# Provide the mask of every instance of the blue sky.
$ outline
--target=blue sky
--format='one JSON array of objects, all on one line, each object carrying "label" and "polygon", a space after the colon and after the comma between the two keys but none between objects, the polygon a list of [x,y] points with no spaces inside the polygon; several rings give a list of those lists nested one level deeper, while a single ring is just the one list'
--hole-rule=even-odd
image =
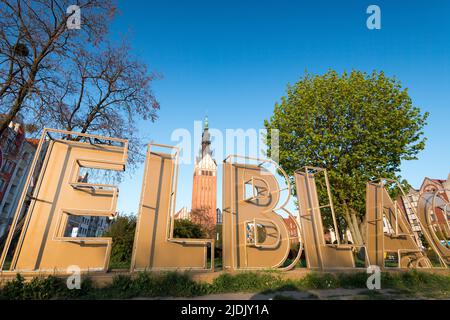
[{"label": "blue sky", "polygon": [[[284,95],[287,84],[296,82],[307,69],[310,73],[321,74],[331,68],[339,71],[357,69],[369,72],[375,69],[397,78],[407,87],[415,105],[431,113],[424,133],[428,139],[426,147],[417,160],[403,163],[401,175],[417,188],[425,177],[446,178],[450,170],[449,124],[450,114],[450,1],[367,1],[357,0],[335,1],[277,1],[247,0],[133,1],[119,1],[119,13],[111,30],[111,36],[128,35],[135,53],[149,65],[150,69],[163,75],[163,79],[153,82],[154,92],[161,105],[158,119],[154,124],[140,123],[140,131],[150,140],[160,143],[175,144],[170,138],[174,129],[183,128],[193,131],[194,123],[208,114],[210,127],[221,129],[262,129],[264,119],[270,117],[274,104]],[[143,171],[141,166],[120,185],[119,212],[137,212]],[[183,164],[180,168],[179,184],[184,188],[178,190],[177,207],[190,204],[193,166]],[[369,30],[366,26],[366,9],[371,3],[381,7],[381,30]],[[219,175],[218,188],[222,184]]]}]

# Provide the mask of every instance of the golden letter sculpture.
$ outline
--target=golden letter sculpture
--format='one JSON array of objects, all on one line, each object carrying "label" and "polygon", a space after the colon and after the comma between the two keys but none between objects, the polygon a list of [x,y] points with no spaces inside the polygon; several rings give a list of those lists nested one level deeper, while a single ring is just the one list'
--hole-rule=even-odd
[{"label": "golden letter sculpture", "polygon": [[[325,169],[312,167],[306,167],[295,172],[295,177],[297,188],[297,195],[299,204],[300,222],[304,244],[306,260],[308,268],[318,270],[342,268],[354,268],[355,264],[352,249],[357,246],[340,243],[339,235],[336,238],[336,244],[326,243],[324,235],[325,231],[323,226],[321,209],[329,208],[332,214],[334,229],[338,231],[330,190],[327,173]],[[315,175],[323,172],[325,181],[328,200],[328,204],[320,205],[317,190]],[[339,231],[334,233],[338,235]]]},{"label": "golden letter sculpture", "polygon": [[[232,155],[225,159],[223,165],[223,224],[222,228],[223,246],[223,265],[225,270],[247,270],[252,269],[275,268],[282,266],[286,259],[290,250],[290,238],[286,224],[283,219],[276,211],[281,210],[290,215],[284,207],[288,201],[291,192],[289,181],[283,171],[288,186],[286,190],[288,195],[284,204],[277,208],[280,198],[280,188],[276,177],[262,165],[273,163],[268,160],[262,160]],[[235,159],[241,159],[258,161],[260,165],[238,163]],[[302,250],[300,246],[297,256],[290,265],[283,267],[290,270],[298,261]],[[300,234],[298,223],[294,217],[298,235]],[[299,236],[295,239],[300,243]]]},{"label": "golden letter sculpture", "polygon": [[[418,217],[423,234],[427,242],[438,256],[440,262],[443,267],[450,267],[450,245],[449,247],[450,231],[449,221],[450,213],[450,202],[448,201],[447,194],[448,190],[439,190],[432,192],[426,192],[420,195],[418,203]],[[440,219],[436,216],[439,214],[441,215]]]},{"label": "golden letter sculpture", "polygon": [[[141,197],[132,257],[131,270],[193,269],[207,270],[207,248],[211,248],[211,269],[213,269],[214,257],[214,241],[210,239],[188,239],[174,238],[173,233],[178,167],[179,152],[177,148],[165,145],[149,144],[147,152]],[[153,148],[160,148],[169,149],[169,153],[153,151]]]},{"label": "golden letter sculpture", "polygon": [[418,245],[416,241],[410,225],[405,215],[399,207],[397,202],[392,201],[385,187],[385,182],[395,182],[403,194],[404,193],[397,181],[385,179],[378,179],[367,183],[366,194],[367,238],[366,242],[368,257],[371,264],[385,269],[386,254],[395,254],[398,258],[398,267],[402,268],[431,267],[431,263]]},{"label": "golden letter sculpture", "polygon": [[[111,245],[111,238],[97,237],[73,237],[64,233],[70,216],[113,216],[116,211],[116,205],[118,194],[118,189],[115,185],[89,183],[84,180],[80,179],[80,168],[123,171],[126,163],[128,145],[126,140],[48,129],[44,129],[27,181],[20,200],[1,260],[3,265],[26,195],[36,164],[45,153],[42,166],[24,222],[23,228],[9,269],[13,271],[66,272],[69,266],[76,265],[83,271],[89,270],[106,271],[108,267]],[[55,138],[56,135],[62,135],[62,138]],[[106,143],[100,143],[103,139]]]},{"label": "golden letter sculpture", "polygon": [[[314,167],[306,167],[294,173],[299,207],[299,219],[295,218],[285,207],[291,194],[290,180],[282,169],[272,161],[232,155],[223,161],[223,223],[222,228],[223,270],[251,270],[271,268],[290,269],[298,263],[304,246],[308,269],[323,270],[355,267],[354,248],[365,248],[365,265],[377,265],[384,268],[387,254],[394,253],[398,256],[398,268],[432,267],[431,263],[415,239],[409,222],[404,212],[390,197],[385,187],[386,179],[369,182],[366,189],[366,206],[367,228],[365,245],[342,244],[335,214],[326,170]],[[79,237],[67,231],[71,217],[97,216],[106,217],[115,215],[119,189],[114,185],[88,182],[81,170],[97,170],[124,171],[127,158],[128,140],[50,129],[44,129],[0,258],[1,271],[8,257],[12,255],[9,269],[13,272],[68,272],[69,267],[76,266],[82,271],[107,271],[112,239],[104,237]],[[214,270],[214,239],[188,239],[174,238],[174,219],[178,173],[179,150],[175,147],[149,143],[147,151],[130,271],[180,269]],[[421,229],[427,242],[437,254],[443,267],[450,266],[450,227],[448,219],[450,205],[446,189],[422,194],[419,199],[417,213]],[[323,222],[324,210],[331,211],[330,227],[336,235],[335,244],[326,238]],[[284,265],[293,243],[299,245],[297,255],[289,265]],[[11,248],[12,239],[21,224],[23,226],[15,248]],[[281,190],[279,180],[271,171],[281,173],[287,186]],[[281,214],[280,210],[289,217],[290,229]],[[319,187],[323,181],[326,189]],[[283,202],[282,192],[287,192]],[[327,197],[327,204],[320,203]],[[208,247],[212,251],[208,257]]]}]

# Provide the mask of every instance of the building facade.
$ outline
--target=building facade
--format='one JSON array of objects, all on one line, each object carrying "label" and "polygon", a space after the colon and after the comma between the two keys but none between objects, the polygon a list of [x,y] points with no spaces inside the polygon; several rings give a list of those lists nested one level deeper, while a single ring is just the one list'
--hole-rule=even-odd
[{"label": "building facade", "polygon": [[217,221],[217,213],[216,209],[217,203],[217,165],[212,156],[210,133],[209,135],[208,119],[205,119],[200,152],[195,164],[193,176],[192,204],[191,217],[193,221],[203,225],[209,229],[216,226]]},{"label": "building facade", "polygon": [[[421,239],[422,231],[420,223],[417,214],[417,208],[420,196],[425,196],[429,198],[435,191],[440,191],[439,196],[445,203],[449,203],[450,193],[450,174],[447,180],[425,178],[419,190],[411,189],[409,191],[405,196],[399,196],[398,202],[402,211],[406,216],[410,224],[417,243],[422,247],[424,246]],[[431,218],[435,232],[441,232],[444,237],[450,238],[450,206],[443,206],[437,205],[431,213]]]},{"label": "building facade", "polygon": [[[0,138],[0,239],[6,236],[16,212],[22,192],[25,186],[28,175],[38,146],[39,140],[35,139],[26,139],[24,125],[18,122],[11,122],[8,128]],[[73,217],[68,220],[65,235],[77,237],[98,237],[102,235],[110,225],[110,220],[106,217],[87,216],[79,217]],[[28,195],[32,194],[33,187],[38,178],[44,157],[45,151],[45,143],[44,149],[39,158],[36,165],[36,169],[31,178],[31,182],[30,187],[27,191]],[[18,222],[21,221],[29,206],[30,198],[26,197]],[[87,177],[82,177],[83,182],[87,182]]]},{"label": "building facade", "polygon": [[[65,237],[102,237],[105,232],[109,227],[112,221],[109,217],[103,216],[70,216],[67,223],[65,231]],[[83,175],[78,176],[78,182],[88,183],[89,176],[89,172],[87,170]]]},{"label": "building facade", "polygon": [[298,243],[298,231],[296,222],[293,220],[297,218],[293,216],[288,215],[290,216],[283,218],[288,230],[289,238],[291,239],[291,243],[293,244]]},{"label": "building facade", "polygon": [[23,125],[18,122],[11,122],[9,126],[0,139],[0,237],[4,236],[8,230],[13,218],[23,189],[27,178],[36,149],[36,140],[25,138],[25,131]]},{"label": "building facade", "polygon": [[185,220],[189,220],[190,218],[190,210],[185,206],[184,205],[176,214],[175,212],[174,218],[176,219]]},{"label": "building facade", "polygon": [[445,239],[450,246],[450,205],[449,207],[450,199],[450,173],[447,180],[441,179],[435,179],[425,178],[421,186],[420,190],[420,194],[433,194],[439,190],[438,197],[441,201],[437,201],[436,206],[431,214],[431,218],[435,231],[441,235],[439,236]]},{"label": "building facade", "polygon": [[421,239],[421,229],[419,220],[417,216],[417,209],[419,197],[419,191],[415,190],[416,189],[411,188],[405,196],[401,195],[398,202],[402,211],[406,214],[407,219],[411,226],[415,239],[419,246],[423,247]]}]

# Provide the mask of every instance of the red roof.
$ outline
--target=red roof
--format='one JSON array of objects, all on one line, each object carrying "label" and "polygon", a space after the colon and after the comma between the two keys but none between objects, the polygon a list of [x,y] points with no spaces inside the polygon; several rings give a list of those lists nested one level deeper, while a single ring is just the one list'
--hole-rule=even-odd
[{"label": "red roof", "polygon": [[30,138],[25,140],[32,145],[33,145],[36,149],[38,145],[40,140],[38,139],[32,139]]},{"label": "red roof", "polygon": [[433,181],[441,184],[445,182],[446,182],[446,180],[438,179],[430,179]]}]

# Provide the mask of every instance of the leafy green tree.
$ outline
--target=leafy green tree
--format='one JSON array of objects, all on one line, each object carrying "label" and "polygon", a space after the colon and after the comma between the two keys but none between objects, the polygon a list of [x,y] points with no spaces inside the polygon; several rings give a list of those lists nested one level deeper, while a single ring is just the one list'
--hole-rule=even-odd
[{"label": "leafy green tree", "polygon": [[[417,155],[425,146],[422,129],[426,124],[428,113],[421,113],[420,109],[413,105],[407,89],[402,87],[398,80],[387,77],[382,71],[369,73],[354,71],[340,75],[336,71],[330,70],[323,75],[311,75],[307,73],[294,85],[288,85],[286,95],[275,106],[273,114],[269,120],[265,120],[266,129],[278,129],[279,133],[279,163],[293,180],[294,171],[304,166],[315,166],[327,169],[332,190],[333,200],[338,220],[349,228],[355,242],[362,243],[363,239],[360,229],[364,223],[365,207],[365,186],[368,181],[377,178],[399,178],[401,160],[417,159]],[[272,144],[269,130],[267,145]]]},{"label": "leafy green tree", "polygon": [[175,238],[205,238],[206,234],[204,230],[201,225],[195,223],[187,219],[178,219],[174,221],[174,233],[173,233]]},{"label": "leafy green tree", "polygon": [[134,239],[136,226],[136,217],[124,215],[125,216],[118,216],[116,220],[110,225],[109,229],[105,232],[104,237],[111,237],[113,241],[110,261],[111,267],[127,267],[130,265],[132,253]]}]

